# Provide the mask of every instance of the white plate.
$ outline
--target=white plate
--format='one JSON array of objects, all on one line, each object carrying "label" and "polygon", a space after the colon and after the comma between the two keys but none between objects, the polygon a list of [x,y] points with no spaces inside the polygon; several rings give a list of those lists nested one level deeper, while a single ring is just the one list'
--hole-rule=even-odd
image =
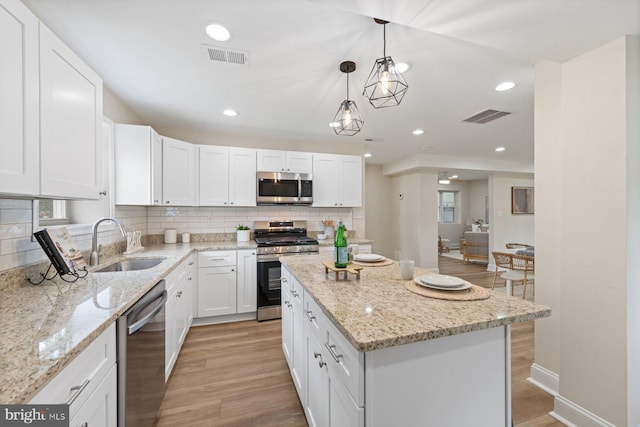
[{"label": "white plate", "polygon": [[448,291],[456,291],[463,290],[471,288],[471,283],[464,281],[461,285],[454,287],[443,287],[435,285],[428,284],[421,281],[416,278],[415,281],[418,285],[428,288],[439,290]]},{"label": "white plate", "polygon": [[430,274],[426,275],[420,276],[417,278],[423,283],[443,288],[450,287],[458,287],[464,283],[464,280],[457,277],[445,275],[435,274]]},{"label": "white plate", "polygon": [[385,257],[381,255],[375,254],[358,254],[353,256],[355,261],[364,262],[377,262],[385,260]]}]

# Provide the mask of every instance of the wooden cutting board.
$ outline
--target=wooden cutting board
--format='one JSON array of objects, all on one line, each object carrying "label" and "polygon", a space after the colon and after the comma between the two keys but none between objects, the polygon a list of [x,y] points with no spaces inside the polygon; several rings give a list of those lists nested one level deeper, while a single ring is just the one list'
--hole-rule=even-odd
[{"label": "wooden cutting board", "polygon": [[356,280],[360,280],[360,272],[363,267],[353,265],[353,264],[349,265],[345,268],[341,268],[335,267],[334,263],[329,261],[324,261],[323,265],[325,268],[325,274],[329,275],[329,271],[335,272],[335,279],[336,281],[340,280],[341,273],[343,273],[344,280],[348,280],[348,273],[354,274],[356,276]]}]

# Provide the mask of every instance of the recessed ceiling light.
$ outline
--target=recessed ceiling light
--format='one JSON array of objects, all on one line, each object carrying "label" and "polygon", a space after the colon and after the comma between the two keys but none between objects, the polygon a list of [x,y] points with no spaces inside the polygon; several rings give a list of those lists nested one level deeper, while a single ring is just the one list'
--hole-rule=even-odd
[{"label": "recessed ceiling light", "polygon": [[424,133],[424,130],[422,129],[416,129],[411,133],[414,135],[420,135]]},{"label": "recessed ceiling light", "polygon": [[330,124],[329,122],[329,127],[334,128],[335,128],[341,125],[337,122],[331,122]]},{"label": "recessed ceiling light", "polygon": [[400,63],[395,63],[395,68],[399,73],[403,73],[409,70],[410,68],[410,64],[402,62],[398,62]]},{"label": "recessed ceiling light", "polygon": [[501,146],[497,147],[495,149],[496,152],[502,152],[506,150],[506,148]]},{"label": "recessed ceiling light", "polygon": [[505,81],[507,82],[503,82],[497,85],[495,88],[496,91],[506,91],[511,89],[515,87],[516,85],[515,83],[510,81]]},{"label": "recessed ceiling light", "polygon": [[230,39],[230,32],[223,26],[219,24],[212,23],[205,26],[205,31],[208,36],[214,40],[219,41],[226,41]]},{"label": "recessed ceiling light", "polygon": [[438,183],[441,184],[446,185],[450,184],[450,180],[448,179],[439,179]]},{"label": "recessed ceiling light", "polygon": [[230,109],[227,109],[223,111],[223,113],[224,115],[230,117],[234,117],[238,115],[238,112],[235,111]]},{"label": "recessed ceiling light", "polygon": [[367,151],[364,155],[365,158],[371,158],[372,156],[372,154],[368,152]]}]

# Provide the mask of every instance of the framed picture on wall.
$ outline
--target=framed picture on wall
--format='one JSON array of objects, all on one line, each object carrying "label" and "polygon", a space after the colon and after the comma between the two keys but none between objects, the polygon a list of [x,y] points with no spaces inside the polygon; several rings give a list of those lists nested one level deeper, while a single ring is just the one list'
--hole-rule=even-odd
[{"label": "framed picture on wall", "polygon": [[534,214],[534,187],[512,187],[512,214]]}]

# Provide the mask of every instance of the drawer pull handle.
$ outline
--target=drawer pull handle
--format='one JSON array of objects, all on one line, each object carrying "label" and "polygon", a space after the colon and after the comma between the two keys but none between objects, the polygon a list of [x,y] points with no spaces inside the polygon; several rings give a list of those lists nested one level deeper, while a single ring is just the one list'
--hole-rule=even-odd
[{"label": "drawer pull handle", "polygon": [[299,294],[297,293],[299,292],[297,292],[292,289],[291,291],[290,291],[294,298],[295,297],[297,298]]},{"label": "drawer pull handle", "polygon": [[309,321],[312,321],[317,318],[316,317],[312,315],[312,311],[310,310],[305,310],[305,313]]},{"label": "drawer pull handle", "polygon": [[287,279],[285,277],[281,277],[281,283],[288,283]]},{"label": "drawer pull handle", "polygon": [[87,386],[89,385],[90,381],[90,379],[86,379],[81,385],[71,387],[70,390],[73,393],[69,400],[67,401],[67,405],[72,405],[73,403]]},{"label": "drawer pull handle", "polygon": [[323,362],[321,357],[321,353],[317,352],[314,352],[314,358],[316,359],[320,358],[319,365],[320,369],[321,368],[326,365],[326,362]]},{"label": "drawer pull handle", "polygon": [[218,257],[216,258],[210,258],[209,261],[223,261],[227,259],[228,258],[222,257]]},{"label": "drawer pull handle", "polygon": [[336,346],[334,345],[330,345],[327,343],[325,343],[325,347],[326,347],[333,358],[336,362],[336,363],[340,363],[340,358],[341,360],[344,356],[341,354],[337,354],[335,351]]}]

